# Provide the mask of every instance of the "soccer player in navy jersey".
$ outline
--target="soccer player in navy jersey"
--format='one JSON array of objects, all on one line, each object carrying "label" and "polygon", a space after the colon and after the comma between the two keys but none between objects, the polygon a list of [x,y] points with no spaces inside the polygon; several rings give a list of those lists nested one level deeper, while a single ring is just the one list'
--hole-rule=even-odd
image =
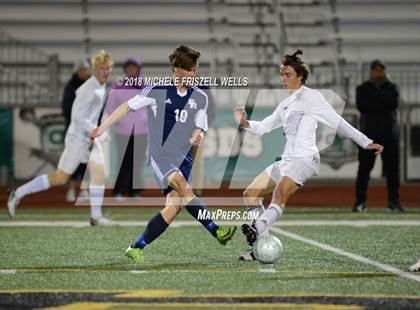
[{"label": "soccer player in navy jersey", "polygon": [[203,200],[195,196],[190,184],[194,148],[198,147],[203,136],[203,132],[207,131],[207,115],[208,99],[206,93],[197,87],[187,85],[184,81],[189,78],[194,78],[198,70],[198,60],[200,53],[188,47],[180,45],[169,57],[173,73],[173,85],[167,86],[146,86],[140,94],[125,102],[116,110],[97,128],[90,133],[92,140],[104,133],[110,126],[122,118],[131,111],[146,107],[148,120],[148,163],[163,193],[168,196],[165,208],[151,219],[147,225],[145,230],[138,238],[126,251],[126,255],[138,264],[142,264],[144,260],[142,249],[162,234],[184,206],[191,215],[196,219],[223,245],[232,238],[236,230],[236,226],[224,228],[219,227],[210,219],[198,219],[199,213],[203,214],[207,209]]}]

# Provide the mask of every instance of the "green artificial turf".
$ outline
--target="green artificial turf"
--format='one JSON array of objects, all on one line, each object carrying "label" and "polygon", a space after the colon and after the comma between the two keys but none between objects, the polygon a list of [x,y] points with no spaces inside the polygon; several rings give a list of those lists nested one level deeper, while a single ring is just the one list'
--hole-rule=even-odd
[{"label": "green artificial turf", "polygon": [[[275,272],[261,272],[263,265],[258,262],[240,262],[237,257],[248,247],[239,229],[232,241],[226,246],[222,246],[201,226],[171,227],[157,240],[145,249],[146,264],[137,268],[123,255],[126,248],[145,227],[0,227],[0,289],[4,294],[11,290],[27,290],[113,291],[162,290],[175,291],[182,296],[194,296],[198,294],[210,294],[214,296],[262,295],[281,296],[288,294],[326,296],[371,296],[376,295],[397,297],[420,296],[420,282],[398,276],[375,267],[275,233],[282,241],[284,249],[281,259],[274,265]],[[384,225],[359,227],[347,226],[279,226],[284,230],[404,270],[420,257],[420,226],[399,225],[393,226]],[[349,220],[353,219],[376,220],[420,220],[420,213],[418,209],[402,214],[391,214],[382,210],[361,214],[352,214],[340,209],[295,209],[291,208],[281,220]],[[88,219],[88,208],[75,208],[74,210],[34,209],[22,209],[15,220],[48,221],[60,221],[71,220],[84,221]],[[158,209],[113,208],[106,210],[114,220],[146,220],[158,211]],[[192,220],[184,210],[179,216],[179,220]],[[2,214],[0,221],[7,222],[12,221]]]}]

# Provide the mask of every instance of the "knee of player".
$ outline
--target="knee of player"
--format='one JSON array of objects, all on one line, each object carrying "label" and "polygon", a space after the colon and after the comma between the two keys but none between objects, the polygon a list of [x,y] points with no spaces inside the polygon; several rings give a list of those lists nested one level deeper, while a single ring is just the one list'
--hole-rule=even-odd
[{"label": "knee of player", "polygon": [[60,170],[59,170],[50,175],[49,176],[49,181],[51,185],[62,185],[66,184],[70,177],[68,174]]}]

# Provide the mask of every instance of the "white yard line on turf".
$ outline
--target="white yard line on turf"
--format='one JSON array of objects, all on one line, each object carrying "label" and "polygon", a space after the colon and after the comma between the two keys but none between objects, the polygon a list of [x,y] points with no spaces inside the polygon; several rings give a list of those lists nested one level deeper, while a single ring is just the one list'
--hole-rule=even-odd
[{"label": "white yard line on turf", "polygon": [[17,272],[16,269],[0,269],[0,274],[15,274]]},{"label": "white yard line on turf", "polygon": [[289,232],[279,228],[271,227],[270,230],[278,234],[289,238],[295,240],[303,242],[308,244],[334,253],[366,264],[371,265],[383,270],[408,279],[420,282],[420,276],[410,273],[404,271],[390,265],[384,264],[370,259],[360,255],[349,252],[311,239],[306,238],[297,234]]},{"label": "white yard line on turf", "polygon": [[[104,197],[103,201],[103,205],[110,206],[156,206],[160,207],[165,204],[167,198],[163,196],[161,197],[141,197],[141,200],[137,197],[133,198],[129,197],[124,197],[123,202],[119,199],[112,197]],[[238,207],[243,205],[243,197],[202,197],[207,206],[220,206],[218,207],[234,206]],[[75,202],[75,206],[90,206],[90,198],[77,198]]]},{"label": "white yard line on turf", "polygon": [[[274,226],[286,227],[287,226],[352,226],[356,227],[377,226],[420,226],[420,220],[344,220],[287,220],[276,223]],[[84,227],[89,227],[90,225],[88,221],[0,221],[0,227],[71,227],[75,228]],[[147,225],[147,221],[112,221],[113,225],[118,226],[143,226]],[[200,225],[197,221],[183,221],[174,221],[171,225],[171,227],[176,227]],[[218,220],[223,225],[241,225],[245,221],[228,221]]]}]

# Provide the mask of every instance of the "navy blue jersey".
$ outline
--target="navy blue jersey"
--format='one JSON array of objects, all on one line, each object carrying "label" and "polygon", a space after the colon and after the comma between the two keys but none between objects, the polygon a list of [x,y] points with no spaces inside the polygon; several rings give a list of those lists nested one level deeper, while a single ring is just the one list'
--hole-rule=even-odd
[{"label": "navy blue jersey", "polygon": [[[137,108],[136,103],[139,102],[144,102],[144,96],[148,99],[147,107],[148,119],[148,156],[156,161],[164,158],[181,164],[184,159],[191,160],[191,144],[189,141],[195,129],[200,128],[205,131],[207,130],[207,114],[208,100],[205,92],[196,87],[189,87],[185,93],[180,94],[175,86],[149,86],[144,88],[140,94],[129,101],[129,107],[133,109]],[[139,98],[136,102],[135,98]]]}]

